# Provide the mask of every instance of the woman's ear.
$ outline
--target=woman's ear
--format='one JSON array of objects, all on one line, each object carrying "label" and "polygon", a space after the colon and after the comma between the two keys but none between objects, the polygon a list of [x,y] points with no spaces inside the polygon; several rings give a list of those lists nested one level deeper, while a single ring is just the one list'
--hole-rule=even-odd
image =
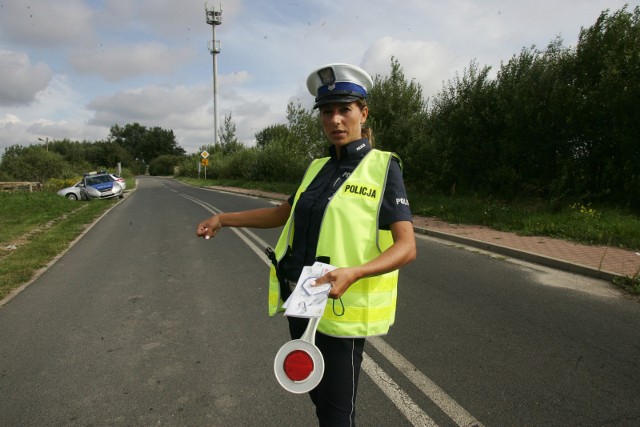
[{"label": "woman's ear", "polygon": [[365,123],[368,116],[368,107],[364,107],[361,112],[361,124],[363,124]]}]

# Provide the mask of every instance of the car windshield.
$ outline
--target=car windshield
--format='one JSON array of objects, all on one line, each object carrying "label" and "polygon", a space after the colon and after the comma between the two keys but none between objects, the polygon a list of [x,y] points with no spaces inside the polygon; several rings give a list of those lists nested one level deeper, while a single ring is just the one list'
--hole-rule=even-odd
[{"label": "car windshield", "polygon": [[88,178],[86,180],[87,185],[93,186],[98,184],[112,182],[113,180],[110,176],[106,175],[101,175],[103,176],[96,176]]}]

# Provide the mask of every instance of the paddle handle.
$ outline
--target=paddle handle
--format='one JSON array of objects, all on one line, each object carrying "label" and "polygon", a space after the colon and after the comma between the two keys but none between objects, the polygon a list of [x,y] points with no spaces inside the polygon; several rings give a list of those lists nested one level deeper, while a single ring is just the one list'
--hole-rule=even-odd
[{"label": "paddle handle", "polygon": [[303,340],[315,345],[315,336],[318,325],[320,318],[318,317],[313,317],[315,318],[310,318],[306,329],[304,333],[301,338]]}]

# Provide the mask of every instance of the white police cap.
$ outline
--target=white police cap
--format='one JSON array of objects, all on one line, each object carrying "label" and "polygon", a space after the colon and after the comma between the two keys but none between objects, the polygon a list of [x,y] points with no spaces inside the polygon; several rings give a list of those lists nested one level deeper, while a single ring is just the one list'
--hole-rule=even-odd
[{"label": "white police cap", "polygon": [[373,82],[371,77],[367,72],[356,66],[348,64],[338,63],[326,65],[312,72],[307,79],[307,87],[310,93],[315,96],[315,103],[314,108],[331,103],[346,103],[355,101],[359,99],[366,98],[367,94],[373,86]]}]

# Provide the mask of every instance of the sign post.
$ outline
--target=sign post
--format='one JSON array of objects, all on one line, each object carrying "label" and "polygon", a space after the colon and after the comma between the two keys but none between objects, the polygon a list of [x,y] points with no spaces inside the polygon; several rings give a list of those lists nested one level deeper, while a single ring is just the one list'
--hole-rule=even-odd
[{"label": "sign post", "polygon": [[202,159],[201,160],[201,165],[204,166],[204,178],[206,181],[206,172],[208,164],[208,158],[209,154],[205,149],[201,154]]}]

